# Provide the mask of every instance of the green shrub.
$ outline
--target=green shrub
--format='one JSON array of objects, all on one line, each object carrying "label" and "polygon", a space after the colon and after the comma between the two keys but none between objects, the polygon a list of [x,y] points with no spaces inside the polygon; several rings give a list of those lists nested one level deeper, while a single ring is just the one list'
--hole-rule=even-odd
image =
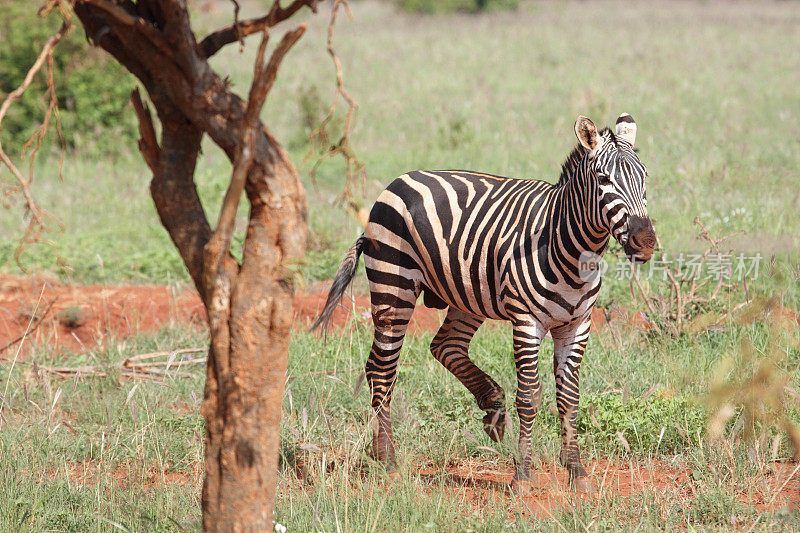
[{"label": "green shrub", "polygon": [[431,14],[438,14],[458,12],[475,13],[486,11],[509,10],[515,9],[519,5],[519,0],[393,0],[394,4],[403,10],[411,12]]},{"label": "green shrub", "polygon": [[[75,26],[56,47],[53,55],[54,79],[65,140],[69,147],[78,143],[99,145],[105,150],[110,143],[130,147],[136,131],[133,115],[127,110],[129,94],[134,85],[134,78],[104,52],[89,45],[79,24],[75,21]],[[0,3],[0,74],[0,95],[4,96],[19,86],[49,37],[54,35],[62,21],[53,14],[40,19],[35,15],[38,3],[25,0],[7,0]],[[46,65],[39,73],[30,88],[12,106],[2,124],[0,138],[10,152],[18,152],[26,141],[41,124],[47,104]],[[97,141],[104,138],[114,139],[113,143]],[[56,136],[48,136],[47,142],[53,143]],[[51,128],[55,128],[55,116],[51,120]]]},{"label": "green shrub", "polygon": [[685,396],[666,398],[654,395],[646,399],[637,396],[629,397],[624,405],[622,395],[614,394],[601,395],[589,393],[581,395],[577,425],[578,433],[590,437],[598,442],[621,443],[620,434],[633,453],[659,452],[664,453],[678,453],[698,439],[698,431],[704,427],[705,417],[702,409]]},{"label": "green shrub", "polygon": [[[622,451],[628,451],[634,455],[641,455],[649,453],[679,453],[696,444],[702,433],[705,423],[705,414],[703,409],[689,398],[681,395],[664,398],[656,394],[647,398],[631,395],[624,404],[622,394],[600,394],[587,392],[581,394],[576,425],[579,441],[583,445],[590,443],[602,446],[613,446]],[[537,419],[555,435],[559,434],[558,416],[549,409],[542,409]]]}]

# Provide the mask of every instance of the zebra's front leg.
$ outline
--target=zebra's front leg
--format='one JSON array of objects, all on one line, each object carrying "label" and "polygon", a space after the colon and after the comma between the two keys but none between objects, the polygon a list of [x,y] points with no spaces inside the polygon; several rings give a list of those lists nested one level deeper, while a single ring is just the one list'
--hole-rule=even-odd
[{"label": "zebra's front leg", "polygon": [[365,372],[372,396],[371,403],[377,423],[373,436],[372,456],[384,465],[385,469],[393,478],[398,476],[390,413],[390,405],[392,393],[396,381],[398,361],[404,338],[413,309],[391,306],[377,306],[373,304],[374,340],[365,368]]},{"label": "zebra's front leg", "polygon": [[542,403],[542,389],[539,378],[538,361],[538,354],[540,345],[545,332],[541,325],[535,322],[521,324],[515,324],[513,331],[514,354],[517,373],[517,381],[516,404],[520,426],[520,432],[515,474],[511,487],[514,492],[525,494],[531,487],[531,438],[533,423]]},{"label": "zebra's front leg", "polygon": [[554,342],[554,371],[556,387],[556,402],[561,422],[561,432],[562,446],[560,461],[568,470],[570,484],[579,491],[588,493],[589,487],[586,471],[581,461],[576,432],[576,422],[579,400],[579,371],[589,336],[590,322],[588,318],[575,326],[568,326],[560,330],[551,331]]}]

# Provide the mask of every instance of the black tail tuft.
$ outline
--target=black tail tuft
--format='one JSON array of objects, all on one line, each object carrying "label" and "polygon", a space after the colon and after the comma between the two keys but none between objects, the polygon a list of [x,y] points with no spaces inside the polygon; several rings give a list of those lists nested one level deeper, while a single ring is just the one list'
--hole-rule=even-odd
[{"label": "black tail tuft", "polygon": [[323,332],[327,331],[334,311],[348,286],[353,278],[358,265],[358,261],[367,239],[362,234],[351,247],[344,256],[335,277],[327,297],[326,303],[320,315],[311,327],[309,331],[313,331],[321,327]]}]

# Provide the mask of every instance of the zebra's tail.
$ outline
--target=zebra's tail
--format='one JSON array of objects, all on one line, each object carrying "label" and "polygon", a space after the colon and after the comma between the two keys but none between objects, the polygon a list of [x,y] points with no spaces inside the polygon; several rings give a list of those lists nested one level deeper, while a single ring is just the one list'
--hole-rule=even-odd
[{"label": "zebra's tail", "polygon": [[320,315],[311,327],[309,331],[313,331],[321,327],[323,332],[327,331],[332,319],[333,313],[344,293],[344,292],[354,276],[358,265],[358,261],[367,239],[362,235],[355,242],[346,253],[343,258],[338,269],[327,297],[326,303]]}]

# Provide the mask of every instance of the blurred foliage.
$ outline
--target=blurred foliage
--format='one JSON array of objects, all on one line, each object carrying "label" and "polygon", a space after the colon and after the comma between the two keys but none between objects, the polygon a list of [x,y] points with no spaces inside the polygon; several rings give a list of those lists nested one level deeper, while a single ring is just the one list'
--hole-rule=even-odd
[{"label": "blurred foliage", "polygon": [[475,13],[486,11],[490,11],[511,10],[516,9],[519,4],[519,0],[393,0],[393,3],[403,10],[411,12],[431,14],[438,14],[458,12]]},{"label": "blurred foliage", "polygon": [[[742,323],[748,323],[765,314],[767,330],[765,338],[743,337],[735,353],[725,354],[717,364],[706,401],[710,415],[708,421],[708,436],[713,441],[719,441],[725,438],[735,441],[742,438],[747,445],[765,449],[770,435],[783,433],[788,436],[793,448],[795,461],[800,460],[800,427],[793,421],[790,413],[800,395],[792,386],[797,370],[789,362],[790,353],[797,354],[800,349],[800,343],[797,336],[798,326],[796,313],[780,305],[778,297],[769,299],[757,298],[746,306],[737,318]],[[730,422],[734,422],[733,427],[729,432]]]},{"label": "blurred foliage", "polygon": [[[115,143],[101,142],[104,152],[117,142],[129,147],[131,143],[123,141],[135,139],[136,129],[133,114],[127,111],[129,94],[134,85],[134,78],[99,49],[91,47],[79,25],[74,27],[55,49],[53,58],[54,78],[62,127],[67,146],[73,147],[78,143],[92,145],[101,135],[115,139]],[[36,14],[38,3],[27,0],[4,0],[0,5],[0,64],[0,96],[4,97],[20,85],[48,38],[56,32],[62,20],[52,15],[39,19]],[[41,123],[47,104],[46,66],[37,76],[32,85],[12,107],[3,122],[0,138],[8,146],[10,153],[20,149]],[[47,142],[55,142],[56,136],[45,136]]]}]

